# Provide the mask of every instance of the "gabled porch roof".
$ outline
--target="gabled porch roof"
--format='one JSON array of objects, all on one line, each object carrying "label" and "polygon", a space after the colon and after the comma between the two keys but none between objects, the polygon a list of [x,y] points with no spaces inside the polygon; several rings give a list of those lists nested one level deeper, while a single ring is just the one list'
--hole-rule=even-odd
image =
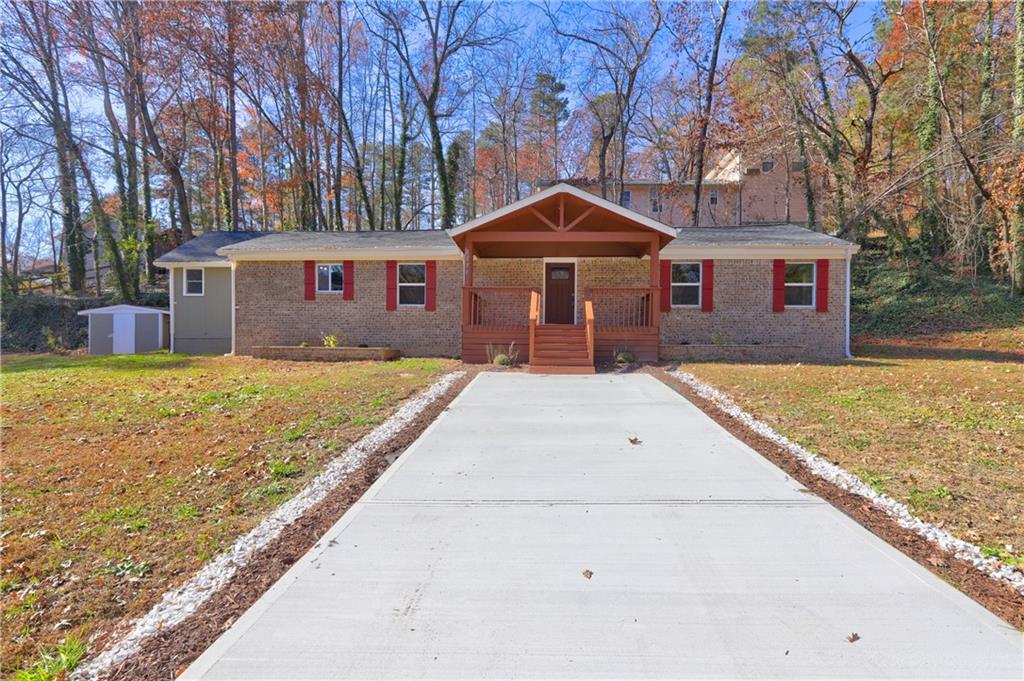
[{"label": "gabled porch roof", "polygon": [[561,183],[450,230],[449,234],[462,251],[483,257],[606,256],[641,256],[660,249],[676,237],[676,231],[669,226],[567,184]]}]

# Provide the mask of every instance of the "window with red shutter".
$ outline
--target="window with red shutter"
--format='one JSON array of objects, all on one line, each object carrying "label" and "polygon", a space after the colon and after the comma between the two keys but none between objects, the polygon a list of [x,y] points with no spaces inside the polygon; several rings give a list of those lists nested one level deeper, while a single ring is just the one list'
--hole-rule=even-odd
[{"label": "window with red shutter", "polygon": [[824,313],[828,312],[828,305],[829,289],[828,285],[829,275],[829,259],[817,259],[816,286],[816,311],[820,313]]},{"label": "window with red shutter", "polygon": [[425,306],[425,311],[434,311],[436,308],[436,261],[426,261],[426,277]]},{"label": "window with red shutter", "polygon": [[783,312],[785,308],[785,260],[779,259],[774,259],[773,264],[772,299],[772,308],[773,312]]},{"label": "window with red shutter", "polygon": [[316,263],[312,260],[304,261],[304,300],[316,300]]},{"label": "window with red shutter", "polygon": [[350,260],[346,260],[343,264],[344,281],[343,292],[343,300],[354,300],[354,261]]},{"label": "window with red shutter", "polygon": [[714,260],[710,259],[706,259],[702,261],[701,274],[701,312],[712,312],[714,309],[713,297],[714,277]]},{"label": "window with red shutter", "polygon": [[389,260],[386,264],[386,310],[393,311],[397,309],[397,261]]}]

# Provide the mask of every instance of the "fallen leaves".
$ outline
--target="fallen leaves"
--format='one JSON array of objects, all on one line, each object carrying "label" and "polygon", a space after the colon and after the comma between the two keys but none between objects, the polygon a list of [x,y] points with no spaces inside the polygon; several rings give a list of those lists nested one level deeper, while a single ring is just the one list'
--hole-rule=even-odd
[{"label": "fallen leaves", "polygon": [[852,632],[847,638],[847,641],[851,643],[855,643],[861,639],[860,635],[856,632]]},{"label": "fallen leaves", "polygon": [[633,435],[632,435],[628,437],[629,444],[636,445],[642,444],[642,441],[637,436]]},{"label": "fallen leaves", "polygon": [[581,574],[588,580],[589,580],[593,577],[594,573],[594,572],[588,569],[584,569]]}]

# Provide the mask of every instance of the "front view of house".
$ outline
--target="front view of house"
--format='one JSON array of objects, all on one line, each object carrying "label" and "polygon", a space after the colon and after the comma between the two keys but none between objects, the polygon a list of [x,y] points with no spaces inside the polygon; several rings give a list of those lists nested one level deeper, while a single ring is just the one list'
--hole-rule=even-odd
[{"label": "front view of house", "polygon": [[596,363],[626,352],[643,361],[736,355],[754,360],[798,357],[825,360],[849,356],[849,263],[857,245],[789,224],[676,229],[562,183],[448,231],[296,232],[219,232],[204,234],[156,260],[171,273],[171,351],[258,354],[267,347],[319,345],[324,335],[336,335],[339,345],[392,347],[410,356],[460,356],[466,362],[486,362],[493,353],[510,348],[535,371],[590,372]]}]

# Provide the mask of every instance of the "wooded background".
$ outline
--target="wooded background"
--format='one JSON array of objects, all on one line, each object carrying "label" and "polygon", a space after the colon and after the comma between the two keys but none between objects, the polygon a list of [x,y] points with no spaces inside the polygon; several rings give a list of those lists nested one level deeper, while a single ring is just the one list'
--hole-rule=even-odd
[{"label": "wooded background", "polygon": [[810,227],[858,241],[883,235],[893,255],[950,269],[966,277],[992,276],[1018,292],[1024,287],[1024,1],[859,3],[855,0],[738,3],[722,0],[569,3],[399,2],[4,2],[0,8],[0,181],[5,297],[25,290],[25,271],[47,259],[58,264],[53,287],[81,295],[91,283],[86,251],[102,248],[118,298],[134,301],[157,274],[151,263],[156,251],[209,230],[350,230],[447,228],[517,200],[552,178],[591,179],[614,202],[630,177],[694,184],[700,202],[700,178],[724,151],[738,147],[749,159],[782,154],[804,173]]}]

